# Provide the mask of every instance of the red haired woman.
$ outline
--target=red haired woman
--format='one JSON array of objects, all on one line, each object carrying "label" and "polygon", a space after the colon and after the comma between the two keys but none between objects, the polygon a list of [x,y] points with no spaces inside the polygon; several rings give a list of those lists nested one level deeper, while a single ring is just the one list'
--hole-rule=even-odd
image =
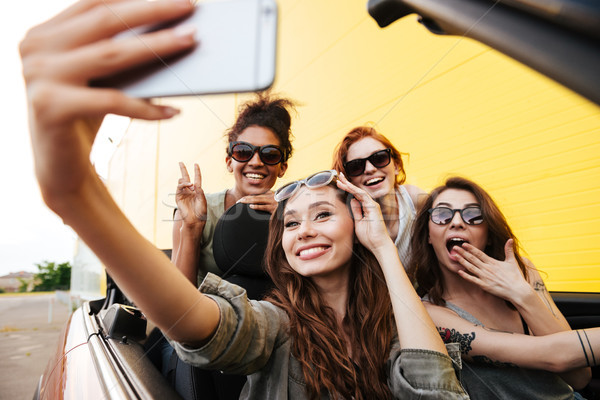
[{"label": "red haired woman", "polygon": [[402,159],[402,153],[398,151],[391,141],[371,127],[360,126],[355,128],[348,132],[337,147],[334,154],[333,169],[343,172],[353,184],[367,192],[380,205],[387,229],[398,250],[402,264],[406,269],[408,261],[412,226],[416,213],[416,206],[425,192],[416,186],[404,184],[406,176]]}]

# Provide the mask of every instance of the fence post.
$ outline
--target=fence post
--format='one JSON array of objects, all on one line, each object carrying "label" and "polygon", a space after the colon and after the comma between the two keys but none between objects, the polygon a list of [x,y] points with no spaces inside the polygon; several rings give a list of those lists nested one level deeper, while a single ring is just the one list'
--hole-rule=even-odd
[{"label": "fence post", "polygon": [[54,297],[51,297],[49,300],[48,317],[48,324],[52,323],[53,309]]}]

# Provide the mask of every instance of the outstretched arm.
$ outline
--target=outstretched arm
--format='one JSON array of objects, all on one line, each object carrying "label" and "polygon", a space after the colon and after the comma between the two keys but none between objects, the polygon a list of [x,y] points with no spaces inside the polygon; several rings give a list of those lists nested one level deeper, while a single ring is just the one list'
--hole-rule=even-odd
[{"label": "outstretched arm", "polygon": [[378,204],[367,193],[350,183],[341,173],[337,186],[355,196],[351,203],[355,224],[356,235],[362,244],[374,254],[380,264],[383,271],[393,307],[400,345],[404,349],[408,348],[433,350],[442,353],[447,354],[446,348],[440,338],[432,321],[415,291],[399,259],[397,250],[388,233]]},{"label": "outstretched arm", "polygon": [[463,358],[477,362],[509,364],[524,368],[540,369],[558,373],[564,372],[577,368],[600,365],[600,328],[596,328],[574,331],[566,331],[544,336],[532,336],[494,330],[475,325],[459,316],[449,309],[425,302],[428,311],[436,325],[441,336],[445,342],[460,342]]},{"label": "outstretched arm", "polygon": [[[571,329],[567,321],[556,305],[547,289],[541,276],[537,269],[529,259],[523,259],[529,269],[529,286],[534,293],[532,296],[531,292],[527,297],[532,299],[529,302],[525,301],[517,308],[529,326],[531,331],[536,335],[544,335],[564,331],[570,331]],[[590,382],[592,375],[591,368],[586,367],[564,372],[560,374],[561,378],[576,389],[584,388]]]},{"label": "outstretched arm", "polygon": [[[552,300],[537,269],[528,259],[524,260],[528,268],[529,281],[526,280],[520,270],[514,254],[514,241],[510,238],[505,245],[505,257],[504,261],[493,259],[478,249],[468,244],[455,248],[459,254],[459,261],[469,273],[460,270],[459,275],[464,279],[479,286],[484,290],[512,303],[526,322],[532,334],[539,336],[570,330],[571,328]],[[562,378],[575,388],[581,388],[586,386],[591,378],[591,371],[588,367],[562,373]]]},{"label": "outstretched arm", "polygon": [[69,224],[100,258],[113,278],[142,311],[173,339],[196,345],[208,339],[219,323],[219,308],[211,299],[201,294],[169,262],[166,256],[142,237],[121,212],[100,180],[89,160],[90,149],[102,118],[108,113],[149,120],[166,119],[178,114],[176,109],[155,105],[141,99],[133,99],[116,90],[91,88],[86,85],[92,79],[108,75],[148,61],[157,56],[165,57],[196,45],[190,29],[169,29],[121,40],[111,38],[127,27],[158,23],[188,15],[194,7],[186,0],[131,1],[127,0],[88,0],[76,3],[55,17],[29,31],[20,46],[28,101],[30,129],[37,177],[43,197],[48,206]]}]

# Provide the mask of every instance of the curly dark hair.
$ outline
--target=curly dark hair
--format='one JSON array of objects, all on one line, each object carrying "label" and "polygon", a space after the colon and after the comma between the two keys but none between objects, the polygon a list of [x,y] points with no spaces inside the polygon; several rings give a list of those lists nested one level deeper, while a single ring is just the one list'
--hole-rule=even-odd
[{"label": "curly dark hair", "polygon": [[503,261],[505,257],[504,245],[511,237],[514,241],[514,249],[515,257],[525,278],[528,277],[527,268],[520,254],[520,247],[518,241],[501,211],[490,195],[479,185],[463,177],[449,177],[444,184],[432,190],[419,209],[413,227],[413,234],[411,240],[411,258],[407,272],[412,281],[417,283],[418,287],[417,291],[420,296],[427,294],[433,303],[437,305],[445,305],[444,296],[444,282],[439,263],[433,248],[428,242],[429,232],[429,209],[431,209],[436,198],[447,189],[455,189],[468,191],[474,195],[480,205],[484,220],[488,225],[488,243],[484,251],[489,256]]},{"label": "curly dark hair", "polygon": [[[302,276],[292,269],[286,258],[282,245],[283,228],[283,214],[288,200],[280,202],[270,221],[268,246],[266,252],[266,268],[276,287],[266,299],[286,311],[290,321],[289,331],[292,339],[292,354],[301,364],[309,398],[316,399],[328,392],[332,398],[358,399],[388,399],[393,397],[387,383],[387,372],[386,367],[393,339],[396,332],[390,297],[380,265],[373,254],[358,242],[354,244],[350,270],[348,302],[342,328],[349,338],[352,351],[352,360],[348,354],[346,340],[336,329],[339,325],[333,310],[327,306],[318,288],[311,279]],[[338,198],[349,205],[348,193],[330,184],[338,193]]]},{"label": "curly dark hair", "polygon": [[350,146],[356,142],[364,138],[371,137],[381,143],[387,148],[391,148],[392,158],[395,164],[398,168],[399,172],[396,178],[395,186],[400,186],[406,181],[406,175],[403,164],[402,155],[406,155],[406,153],[402,153],[393,145],[389,139],[382,134],[378,132],[375,128],[363,126],[359,126],[354,128],[346,134],[335,150],[333,160],[332,168],[340,172],[345,172],[344,163],[347,162],[347,156]]},{"label": "curly dark hair", "polygon": [[239,135],[247,128],[253,125],[270,129],[279,139],[284,155],[283,162],[287,161],[292,154],[293,150],[291,142],[292,137],[291,128],[291,118],[290,111],[295,111],[296,103],[290,99],[280,97],[276,97],[266,92],[262,92],[257,94],[256,98],[243,104],[239,108],[239,112],[234,125],[227,130],[226,135],[229,143],[236,141]]}]

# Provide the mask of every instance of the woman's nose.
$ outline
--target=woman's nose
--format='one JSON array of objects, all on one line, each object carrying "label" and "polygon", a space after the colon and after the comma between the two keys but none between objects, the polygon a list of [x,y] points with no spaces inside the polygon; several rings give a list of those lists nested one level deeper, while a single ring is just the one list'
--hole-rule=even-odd
[{"label": "woman's nose", "polygon": [[262,166],[263,164],[262,159],[261,161],[259,153],[260,152],[256,151],[248,162],[249,164],[258,166]]},{"label": "woman's nose", "polygon": [[464,221],[462,218],[461,211],[459,210],[454,210],[453,212],[453,216],[450,223],[451,226],[460,227],[464,227]]},{"label": "woman's nose", "polygon": [[314,227],[311,221],[303,220],[300,224],[298,231],[298,236],[301,240],[302,239],[313,237],[316,235],[314,228]]},{"label": "woman's nose", "polygon": [[366,174],[370,174],[375,172],[378,168],[373,165],[369,160],[365,160],[365,169],[363,173]]}]

